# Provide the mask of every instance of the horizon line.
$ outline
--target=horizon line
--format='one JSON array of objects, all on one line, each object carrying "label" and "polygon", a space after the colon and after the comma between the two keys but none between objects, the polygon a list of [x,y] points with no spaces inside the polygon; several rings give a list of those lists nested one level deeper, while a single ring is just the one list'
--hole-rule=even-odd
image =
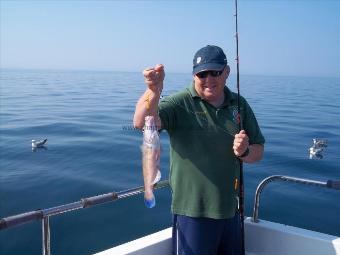
[{"label": "horizon line", "polygon": [[[106,73],[110,72],[121,73],[142,73],[143,70],[138,71],[124,70],[115,70],[103,69],[99,69],[65,68],[44,68],[30,67],[32,68],[26,67],[1,67],[0,65],[0,74],[2,70],[19,71],[45,71],[68,72],[101,72]],[[241,71],[240,75],[243,76],[251,76],[284,77],[290,77],[313,78],[340,78],[340,76],[332,75],[317,75],[299,74],[301,75],[295,74],[273,74],[251,73],[242,73]],[[168,71],[165,73],[174,74],[187,74],[191,76],[191,70],[190,72],[180,71]],[[234,76],[237,72],[231,72],[230,75]]]}]

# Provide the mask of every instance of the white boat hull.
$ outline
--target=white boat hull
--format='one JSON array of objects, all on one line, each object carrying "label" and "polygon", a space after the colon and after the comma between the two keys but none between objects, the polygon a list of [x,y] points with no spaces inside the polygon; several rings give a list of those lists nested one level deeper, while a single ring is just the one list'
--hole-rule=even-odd
[{"label": "white boat hull", "polygon": [[[340,238],[335,236],[325,234],[303,229],[280,224],[262,220],[258,223],[252,223],[249,217],[245,221],[246,255],[340,255]],[[171,255],[172,247],[171,237],[172,233],[172,228],[168,228],[158,232],[132,241],[98,253],[95,255]]]}]

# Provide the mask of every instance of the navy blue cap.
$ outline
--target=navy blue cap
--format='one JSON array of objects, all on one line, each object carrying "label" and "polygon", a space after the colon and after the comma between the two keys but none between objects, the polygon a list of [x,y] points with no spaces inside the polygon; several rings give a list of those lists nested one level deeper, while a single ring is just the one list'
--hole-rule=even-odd
[{"label": "navy blue cap", "polygon": [[200,72],[208,70],[212,70],[219,71],[223,69],[227,64],[227,60],[226,56],[223,51],[220,47],[211,45],[207,45],[196,52],[196,53],[193,60],[193,73],[194,75]]}]

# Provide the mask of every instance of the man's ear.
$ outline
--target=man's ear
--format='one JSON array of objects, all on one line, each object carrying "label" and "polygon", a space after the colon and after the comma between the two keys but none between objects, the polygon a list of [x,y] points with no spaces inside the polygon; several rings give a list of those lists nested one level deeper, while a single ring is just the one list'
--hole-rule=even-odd
[{"label": "man's ear", "polygon": [[230,73],[230,69],[229,65],[226,65],[225,69],[226,75],[226,77],[227,79]]}]

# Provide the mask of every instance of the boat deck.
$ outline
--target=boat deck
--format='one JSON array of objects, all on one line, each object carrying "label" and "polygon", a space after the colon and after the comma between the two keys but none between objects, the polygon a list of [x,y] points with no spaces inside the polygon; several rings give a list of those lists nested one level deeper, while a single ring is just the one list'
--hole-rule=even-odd
[{"label": "boat deck", "polygon": [[[258,223],[251,222],[251,218],[246,218],[245,223],[246,255],[332,255],[340,255],[340,238],[338,237],[321,233],[262,220]],[[98,253],[95,255],[171,255],[171,240],[172,228],[168,228],[158,232],[118,246]]]}]

